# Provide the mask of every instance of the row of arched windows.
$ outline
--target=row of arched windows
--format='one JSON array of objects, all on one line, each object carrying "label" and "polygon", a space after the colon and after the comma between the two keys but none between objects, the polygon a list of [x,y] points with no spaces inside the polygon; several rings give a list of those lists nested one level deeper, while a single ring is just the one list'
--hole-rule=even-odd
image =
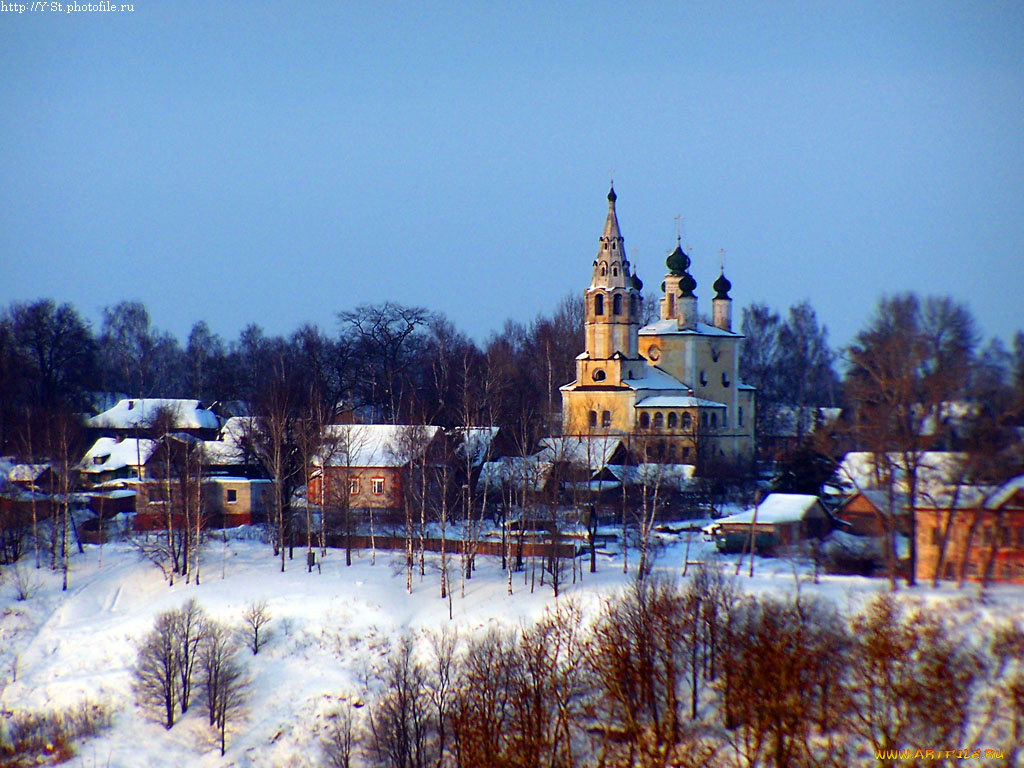
[{"label": "row of arched windows", "polygon": [[[611,427],[611,416],[610,411],[604,409],[601,413],[601,427]],[[592,409],[589,413],[589,427],[598,427],[598,412]]]},{"label": "row of arched windows", "polygon": [[[605,314],[605,296],[601,292],[594,295],[594,316],[602,316]],[[619,315],[623,314],[623,294],[613,294],[612,299],[611,314],[615,315]],[[635,316],[639,314],[639,298],[635,295],[630,295],[630,313]]]},{"label": "row of arched windows", "polygon": [[[686,431],[693,430],[694,421],[689,411],[678,414],[674,412],[656,412],[652,415],[645,411],[640,414],[639,425],[641,429],[680,429]],[[702,430],[713,429],[719,429],[719,414],[714,411],[705,411],[700,414],[700,426]],[[721,427],[727,427],[727,411],[723,410],[721,421]]]}]

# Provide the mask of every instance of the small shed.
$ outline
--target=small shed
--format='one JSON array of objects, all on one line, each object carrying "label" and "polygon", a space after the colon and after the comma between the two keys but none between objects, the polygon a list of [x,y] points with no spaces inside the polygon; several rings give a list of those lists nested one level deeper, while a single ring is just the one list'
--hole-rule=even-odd
[{"label": "small shed", "polygon": [[886,531],[882,521],[890,518],[894,521],[897,532],[903,533],[909,528],[908,500],[903,494],[895,494],[890,502],[889,493],[881,490],[863,490],[846,498],[835,511],[835,517],[845,523],[847,532],[861,536],[882,536]]},{"label": "small shed", "polygon": [[831,527],[829,516],[818,498],[812,495],[775,493],[769,495],[755,508],[717,520],[702,530],[712,538],[721,552],[739,552],[748,546],[753,527],[756,551],[769,553],[780,547],[789,546],[808,538],[819,538],[825,535]]}]

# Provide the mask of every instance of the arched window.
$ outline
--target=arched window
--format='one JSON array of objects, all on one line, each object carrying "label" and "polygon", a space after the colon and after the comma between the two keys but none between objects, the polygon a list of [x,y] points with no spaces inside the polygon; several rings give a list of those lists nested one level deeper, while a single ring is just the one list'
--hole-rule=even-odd
[{"label": "arched window", "polygon": [[671,412],[668,416],[667,424],[670,429],[675,429],[678,424],[678,416],[675,412]]},{"label": "arched window", "polygon": [[602,427],[611,427],[611,416],[610,411],[604,410],[602,413]]},{"label": "arched window", "polygon": [[659,429],[664,427],[664,413],[659,412],[654,415],[654,427]]},{"label": "arched window", "polygon": [[723,387],[729,387],[731,383],[727,374],[724,370],[722,373],[722,383]]},{"label": "arched window", "polygon": [[615,294],[613,298],[613,315],[620,315],[622,312],[622,296],[619,294]]},{"label": "arched window", "polygon": [[668,447],[668,456],[670,460],[674,461],[676,457],[676,446],[674,443],[670,443]]},{"label": "arched window", "polygon": [[674,294],[667,294],[668,311],[668,315],[671,317],[675,315],[675,298]]},{"label": "arched window", "polygon": [[592,377],[595,381],[603,381],[606,377],[605,371],[601,369],[593,370]]},{"label": "arched window", "polygon": [[604,314],[604,298],[603,294],[599,293],[595,295],[594,304],[594,311],[595,315],[600,316]]},{"label": "arched window", "polygon": [[618,276],[618,267],[613,265],[612,270],[612,275],[614,276]]},{"label": "arched window", "polygon": [[699,377],[701,386],[707,386],[708,381],[705,370],[701,370]]},{"label": "arched window", "polygon": [[739,406],[738,411],[738,426],[743,426],[743,408]]},{"label": "arched window", "polygon": [[712,429],[717,428],[717,414],[712,411],[710,419],[710,425]]},{"label": "arched window", "polygon": [[597,413],[594,409],[589,412],[589,427],[597,427]]},{"label": "arched window", "polygon": [[645,412],[640,415],[640,425],[641,429],[645,429],[649,428],[650,424],[650,417],[648,413]]},{"label": "arched window", "polygon": [[701,427],[706,430],[708,426],[708,414],[709,413],[705,412],[701,414]]},{"label": "arched window", "polygon": [[692,421],[691,414],[685,411],[682,416],[682,429],[686,430],[690,430],[692,426]]},{"label": "arched window", "polygon": [[722,416],[722,424],[723,428],[728,428],[728,409],[727,407],[723,409]]}]

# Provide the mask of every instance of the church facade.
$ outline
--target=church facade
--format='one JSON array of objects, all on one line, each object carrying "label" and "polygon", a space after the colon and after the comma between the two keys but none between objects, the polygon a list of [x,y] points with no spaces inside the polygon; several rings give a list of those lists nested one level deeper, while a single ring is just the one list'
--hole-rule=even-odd
[{"label": "church facade", "polygon": [[658,320],[641,327],[643,285],[628,261],[616,213],[614,188],[608,193],[608,212],[589,286],[585,290],[585,349],[576,359],[576,380],[562,387],[563,434],[584,437],[622,436],[636,461],[671,463],[694,463],[710,459],[749,460],[754,454],[755,389],[741,383],[738,373],[740,335],[732,330],[730,284],[722,272],[713,285],[716,294],[711,303],[711,324],[699,320],[695,281],[689,271],[692,262],[679,243],[666,261],[668,271],[662,286]]}]

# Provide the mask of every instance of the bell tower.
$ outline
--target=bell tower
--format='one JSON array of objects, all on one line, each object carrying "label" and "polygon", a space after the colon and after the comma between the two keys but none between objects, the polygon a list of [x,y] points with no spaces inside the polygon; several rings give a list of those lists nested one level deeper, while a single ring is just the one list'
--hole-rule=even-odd
[{"label": "bell tower", "polygon": [[639,361],[638,332],[640,324],[642,283],[632,271],[625,249],[617,218],[616,207],[617,196],[613,187],[608,194],[608,210],[596,257],[593,262],[591,283],[584,291],[586,351],[577,362],[577,381],[592,384],[604,383],[619,384],[623,378],[642,374],[642,366],[621,370],[621,363],[625,361]]}]

